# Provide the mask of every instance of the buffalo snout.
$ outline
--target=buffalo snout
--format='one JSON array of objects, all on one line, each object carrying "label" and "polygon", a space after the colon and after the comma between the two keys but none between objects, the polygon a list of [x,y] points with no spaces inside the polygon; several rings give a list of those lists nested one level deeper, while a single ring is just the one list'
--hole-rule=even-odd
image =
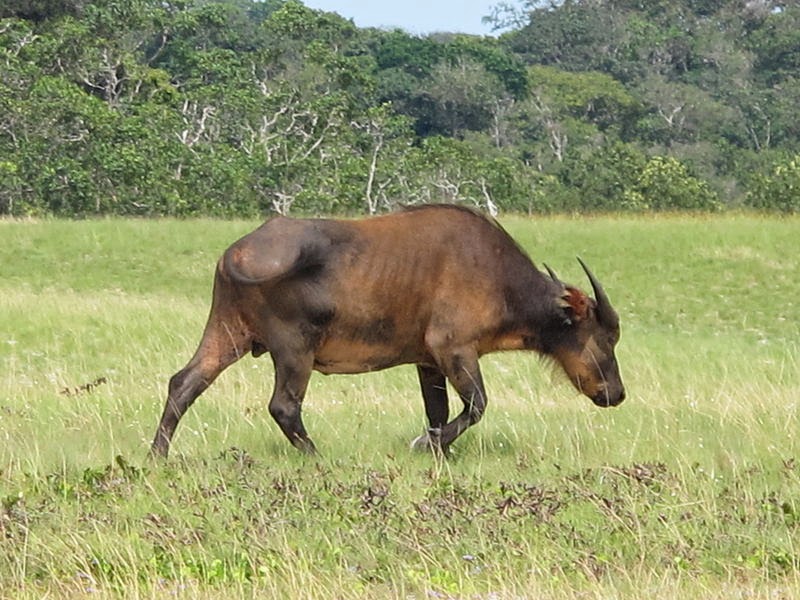
[{"label": "buffalo snout", "polygon": [[626,397],[626,393],[623,387],[619,387],[619,389],[613,392],[608,389],[608,387],[603,387],[596,395],[591,398],[594,404],[600,407],[615,407],[622,403]]}]

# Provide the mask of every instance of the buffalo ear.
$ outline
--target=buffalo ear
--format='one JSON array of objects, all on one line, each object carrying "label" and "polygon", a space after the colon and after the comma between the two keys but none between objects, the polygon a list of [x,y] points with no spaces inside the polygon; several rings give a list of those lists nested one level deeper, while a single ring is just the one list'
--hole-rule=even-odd
[{"label": "buffalo ear", "polygon": [[559,300],[559,305],[565,309],[568,323],[584,321],[589,316],[590,304],[589,298],[585,293],[578,289],[571,286],[565,286],[564,291]]}]

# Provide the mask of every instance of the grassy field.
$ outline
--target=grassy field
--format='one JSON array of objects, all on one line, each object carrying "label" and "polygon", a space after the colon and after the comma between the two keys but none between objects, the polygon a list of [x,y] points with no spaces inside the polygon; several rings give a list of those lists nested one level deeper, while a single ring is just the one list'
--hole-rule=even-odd
[{"label": "grassy field", "polygon": [[0,597],[372,598],[508,600],[518,598],[790,598],[800,596],[800,291],[800,220],[731,215],[710,217],[502,219],[536,262],[546,261],[564,280],[588,287],[574,256],[583,257],[604,283],[621,316],[623,332],[618,354],[629,397],[618,409],[601,410],[577,395],[552,367],[530,354],[499,354],[482,360],[490,405],[483,421],[458,440],[448,461],[411,453],[407,443],[424,429],[424,416],[413,367],[360,376],[313,376],[305,406],[305,422],[322,455],[305,459],[290,447],[265,411],[273,377],[269,359],[247,357],[224,373],[183,419],[166,466],[147,465],[145,455],[163,406],[166,382],[191,356],[207,315],[213,266],[221,250],[255,223],[207,221],[0,222]]}]

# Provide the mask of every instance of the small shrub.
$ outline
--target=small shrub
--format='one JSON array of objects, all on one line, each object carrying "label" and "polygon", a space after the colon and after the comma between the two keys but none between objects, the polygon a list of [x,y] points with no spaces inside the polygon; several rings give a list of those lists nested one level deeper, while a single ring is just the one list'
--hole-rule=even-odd
[{"label": "small shrub", "polygon": [[633,187],[625,190],[625,208],[659,210],[718,210],[720,206],[717,196],[707,183],[691,175],[685,165],[673,157],[655,156],[649,160]]},{"label": "small shrub", "polygon": [[752,208],[770,211],[778,211],[786,213],[795,213],[800,212],[800,153],[793,156],[777,162],[769,174],[758,174],[753,177],[745,198],[745,205]]}]

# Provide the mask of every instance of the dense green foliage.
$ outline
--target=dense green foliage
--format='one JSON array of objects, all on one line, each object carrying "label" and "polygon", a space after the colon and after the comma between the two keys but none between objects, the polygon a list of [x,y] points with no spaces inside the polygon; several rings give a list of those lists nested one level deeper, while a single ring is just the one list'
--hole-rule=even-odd
[{"label": "dense green foliage", "polygon": [[0,10],[0,214],[254,215],[269,212],[378,212],[399,203],[456,200],[500,210],[540,212],[559,211],[701,209],[740,206],[795,212],[800,208],[796,184],[800,137],[796,103],[800,93],[800,5],[772,0],[687,0],[640,3],[621,0],[501,3],[490,20],[508,30],[497,38],[444,33],[421,37],[394,30],[360,29],[338,15],[309,9],[297,0],[39,0],[5,2]]}]

